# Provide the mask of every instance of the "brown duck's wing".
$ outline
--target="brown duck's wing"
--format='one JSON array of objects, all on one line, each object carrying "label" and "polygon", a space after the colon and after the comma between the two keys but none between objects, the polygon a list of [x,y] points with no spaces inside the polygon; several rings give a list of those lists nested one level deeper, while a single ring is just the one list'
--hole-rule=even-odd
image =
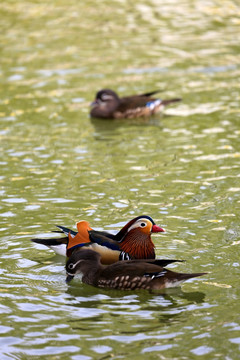
[{"label": "brown duck's wing", "polygon": [[150,270],[154,272],[158,271],[163,268],[158,266],[142,262],[142,263],[137,264],[133,261],[122,261],[111,265],[107,267],[102,267],[101,271],[98,272],[97,287],[110,288],[122,290],[147,289],[151,281],[151,277],[145,276],[144,277],[146,270]]},{"label": "brown duck's wing", "polygon": [[181,98],[175,98],[171,99],[163,100],[142,95],[143,96],[136,96],[121,98],[119,104],[114,113],[122,113],[133,110],[140,109],[148,109],[150,112],[152,108],[159,106],[165,106],[172,103],[178,102],[182,100]]},{"label": "brown duck's wing", "polygon": [[[162,267],[164,267],[175,262],[183,262],[186,260],[169,259],[145,259],[144,262],[145,262],[156,265]],[[135,259],[130,261],[132,261],[132,263],[136,263],[136,264],[143,261],[142,259]]]},{"label": "brown duck's wing", "polygon": [[120,99],[120,102],[116,110],[116,111],[120,112],[124,112],[128,110],[133,109],[144,107],[145,107],[148,102],[154,101],[157,100],[148,96],[142,95],[137,95],[135,96],[124,97]]},{"label": "brown duck's wing", "polygon": [[145,97],[149,97],[163,91],[164,90],[159,90],[161,89],[150,92],[139,95],[140,96]]},{"label": "brown duck's wing", "polygon": [[139,266],[130,261],[124,267],[124,262],[117,263],[113,265],[103,269],[99,274],[97,282],[97,286],[101,287],[105,287],[118,289],[123,290],[146,289],[153,289],[157,290],[166,288],[179,286],[183,282],[189,279],[207,274],[205,273],[179,273],[171,271],[156,265],[146,263]]},{"label": "brown duck's wing", "polygon": [[126,261],[120,261],[102,269],[101,273],[101,277],[111,279],[117,278],[115,277],[120,276],[128,276],[131,278],[138,276],[143,276],[147,273],[151,273],[155,274],[156,272],[160,272],[164,269],[162,267],[155,264],[148,263],[147,261],[141,261],[137,262],[136,260],[130,260]]},{"label": "brown duck's wing", "polygon": [[157,277],[161,278],[161,288],[164,283],[164,279],[166,275],[169,271],[157,265],[146,262],[136,263],[136,261],[122,261],[101,269],[97,282],[97,286],[101,287],[118,289],[121,290],[151,289],[153,280]]}]

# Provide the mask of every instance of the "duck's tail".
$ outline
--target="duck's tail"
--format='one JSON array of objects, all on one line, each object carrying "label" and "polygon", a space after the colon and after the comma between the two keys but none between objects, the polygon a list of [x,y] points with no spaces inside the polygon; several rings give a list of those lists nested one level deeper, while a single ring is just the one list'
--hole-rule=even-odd
[{"label": "duck's tail", "polygon": [[180,98],[176,98],[172,99],[164,100],[161,101],[161,105],[164,105],[165,106],[171,103],[182,101],[182,99]]}]

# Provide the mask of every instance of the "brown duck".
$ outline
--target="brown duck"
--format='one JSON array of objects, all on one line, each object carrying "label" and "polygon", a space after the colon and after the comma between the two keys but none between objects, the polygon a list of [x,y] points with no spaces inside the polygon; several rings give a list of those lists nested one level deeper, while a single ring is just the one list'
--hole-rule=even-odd
[{"label": "brown duck", "polygon": [[168,270],[162,267],[179,260],[163,260],[159,259],[119,261],[111,265],[105,266],[100,263],[100,254],[92,250],[88,250],[82,249],[82,250],[72,254],[66,264],[66,273],[67,271],[66,283],[70,282],[76,274],[82,274],[82,279],[83,283],[102,288],[109,288],[123,290],[135,290],[139,289],[154,290],[158,290],[166,288],[179,286],[182,282],[195,277],[204,275],[207,273],[194,273],[190,274],[184,273],[179,273]]},{"label": "brown duck", "polygon": [[90,116],[95,118],[110,119],[134,118],[141,117],[150,117],[158,112],[162,111],[165,106],[171,103],[177,102],[182,100],[180,98],[176,98],[167,100],[163,100],[159,98],[151,97],[160,91],[155,91],[143,94],[124,97],[119,97],[117,93],[110,89],[104,89],[97,92],[96,97],[94,101],[91,105],[92,107],[90,112]]}]

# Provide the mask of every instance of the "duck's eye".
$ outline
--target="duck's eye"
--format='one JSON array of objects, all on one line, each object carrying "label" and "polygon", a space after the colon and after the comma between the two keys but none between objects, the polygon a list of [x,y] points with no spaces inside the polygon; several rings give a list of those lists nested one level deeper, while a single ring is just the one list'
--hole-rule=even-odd
[{"label": "duck's eye", "polygon": [[142,228],[146,226],[146,223],[142,222],[140,225]]},{"label": "duck's eye", "polygon": [[68,267],[70,270],[74,269],[74,265],[75,264],[71,263],[68,265]]}]

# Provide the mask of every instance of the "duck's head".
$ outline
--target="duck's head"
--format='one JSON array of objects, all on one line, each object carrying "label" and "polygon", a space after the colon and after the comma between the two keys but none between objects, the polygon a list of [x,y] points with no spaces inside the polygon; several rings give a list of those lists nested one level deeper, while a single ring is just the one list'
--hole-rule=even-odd
[{"label": "duck's head", "polygon": [[117,94],[113,90],[109,89],[103,89],[99,91],[98,91],[95,98],[94,102],[92,102],[91,106],[94,107],[99,106],[106,107],[114,103],[118,104],[119,102],[119,98]]},{"label": "duck's head", "polygon": [[93,267],[97,267],[100,263],[100,259],[101,255],[98,253],[92,250],[88,249],[84,249],[73,253],[68,260],[66,264],[66,271],[67,275],[66,278],[66,282],[68,283],[73,279],[75,275],[82,273],[84,277],[84,275],[89,272],[90,269],[93,269]]}]

